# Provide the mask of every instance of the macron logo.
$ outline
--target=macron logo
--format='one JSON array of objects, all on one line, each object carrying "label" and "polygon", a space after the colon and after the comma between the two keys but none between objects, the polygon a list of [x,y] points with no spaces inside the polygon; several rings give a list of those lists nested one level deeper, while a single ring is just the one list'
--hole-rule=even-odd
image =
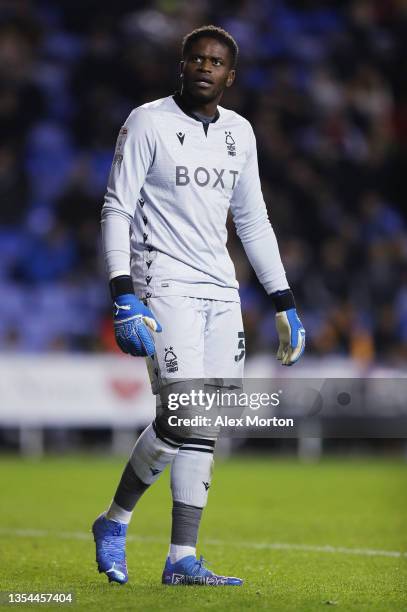
[{"label": "macron logo", "polygon": [[128,311],[131,309],[131,305],[123,305],[121,306],[114,302],[114,307],[116,308],[115,315],[116,316],[118,315],[120,310]]},{"label": "macron logo", "polygon": [[185,136],[185,133],[179,132],[176,134],[178,138],[181,145],[183,145],[184,140]]}]

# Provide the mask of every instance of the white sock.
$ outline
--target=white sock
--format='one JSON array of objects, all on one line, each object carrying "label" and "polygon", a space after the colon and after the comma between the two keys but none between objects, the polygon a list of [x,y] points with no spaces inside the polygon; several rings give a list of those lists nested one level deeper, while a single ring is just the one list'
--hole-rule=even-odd
[{"label": "white sock", "polygon": [[180,445],[172,442],[166,443],[163,439],[159,438],[155,432],[153,424],[150,424],[143,432],[138,439],[131,454],[129,461],[137,477],[145,484],[150,485],[155,482],[168,464],[171,464],[178,452]]},{"label": "white sock", "polygon": [[196,557],[196,548],[191,546],[187,546],[174,544],[170,544],[169,554],[170,560],[173,565],[175,563],[184,557],[192,555]]},{"label": "white sock", "polygon": [[129,524],[132,516],[132,512],[127,511],[119,506],[113,501],[112,501],[106,513],[106,518],[120,523]]},{"label": "white sock", "polygon": [[206,506],[211,479],[213,464],[213,454],[209,452],[203,452],[199,449],[209,449],[213,451],[210,446],[206,447],[201,444],[195,448],[186,441],[184,446],[180,449],[171,466],[171,487],[173,500],[181,502],[187,505],[203,508]]}]

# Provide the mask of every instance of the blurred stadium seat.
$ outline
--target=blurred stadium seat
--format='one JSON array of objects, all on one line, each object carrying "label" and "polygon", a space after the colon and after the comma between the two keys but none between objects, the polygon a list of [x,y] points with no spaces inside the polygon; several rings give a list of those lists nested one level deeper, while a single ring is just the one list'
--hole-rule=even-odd
[{"label": "blurred stadium seat", "polygon": [[[224,102],[253,121],[258,141],[263,189],[287,269],[308,334],[308,354],[317,357],[342,355],[399,366],[407,358],[407,242],[405,210],[406,186],[407,103],[405,82],[407,13],[403,2],[288,0],[183,2],[88,2],[78,11],[74,3],[26,0],[22,2],[4,1],[0,8],[0,194],[1,201],[0,276],[3,312],[0,328],[0,351],[107,351],[112,344],[104,337],[109,298],[99,252],[99,213],[117,131],[132,107],[176,90],[181,37],[194,27],[213,21],[231,31],[241,47],[237,81]],[[270,350],[275,340],[269,304],[247,264],[231,227],[230,246],[240,280],[249,354]],[[93,310],[92,318],[78,319],[90,306]],[[98,325],[90,324],[96,315]]]}]

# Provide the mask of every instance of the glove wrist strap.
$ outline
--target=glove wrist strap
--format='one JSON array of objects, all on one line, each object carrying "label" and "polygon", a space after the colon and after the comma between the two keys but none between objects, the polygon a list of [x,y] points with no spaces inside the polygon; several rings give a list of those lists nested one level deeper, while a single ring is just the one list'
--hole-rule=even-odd
[{"label": "glove wrist strap", "polygon": [[128,294],[134,294],[134,290],[132,281],[130,275],[122,275],[124,276],[119,276],[112,279],[109,284],[112,299],[115,300],[118,296]]},{"label": "glove wrist strap", "polygon": [[294,296],[290,288],[286,290],[278,291],[274,293],[270,294],[272,300],[277,313],[278,312],[285,311],[296,307]]}]

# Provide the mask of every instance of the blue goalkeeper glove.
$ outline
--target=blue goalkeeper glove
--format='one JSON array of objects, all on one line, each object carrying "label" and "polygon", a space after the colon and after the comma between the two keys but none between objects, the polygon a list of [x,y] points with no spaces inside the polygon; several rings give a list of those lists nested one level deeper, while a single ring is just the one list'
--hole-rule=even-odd
[{"label": "blue goalkeeper glove", "polygon": [[156,332],[161,332],[162,328],[149,308],[144,305],[134,294],[125,294],[117,296],[114,300],[113,309],[115,336],[118,345],[124,353],[129,353],[134,356],[150,356],[154,354],[155,350],[154,340],[151,331]]},{"label": "blue goalkeeper glove", "polygon": [[305,330],[298,316],[295,307],[286,311],[276,313],[276,325],[280,343],[277,354],[277,359],[281,361],[283,365],[290,366],[296,363],[304,352],[305,344]]},{"label": "blue goalkeeper glove", "polygon": [[279,339],[279,347],[277,353],[277,359],[281,361],[282,365],[290,366],[296,363],[304,352],[305,346],[305,330],[297,314],[294,298],[291,290],[275,292],[272,296],[277,311],[276,316],[276,326]]}]

